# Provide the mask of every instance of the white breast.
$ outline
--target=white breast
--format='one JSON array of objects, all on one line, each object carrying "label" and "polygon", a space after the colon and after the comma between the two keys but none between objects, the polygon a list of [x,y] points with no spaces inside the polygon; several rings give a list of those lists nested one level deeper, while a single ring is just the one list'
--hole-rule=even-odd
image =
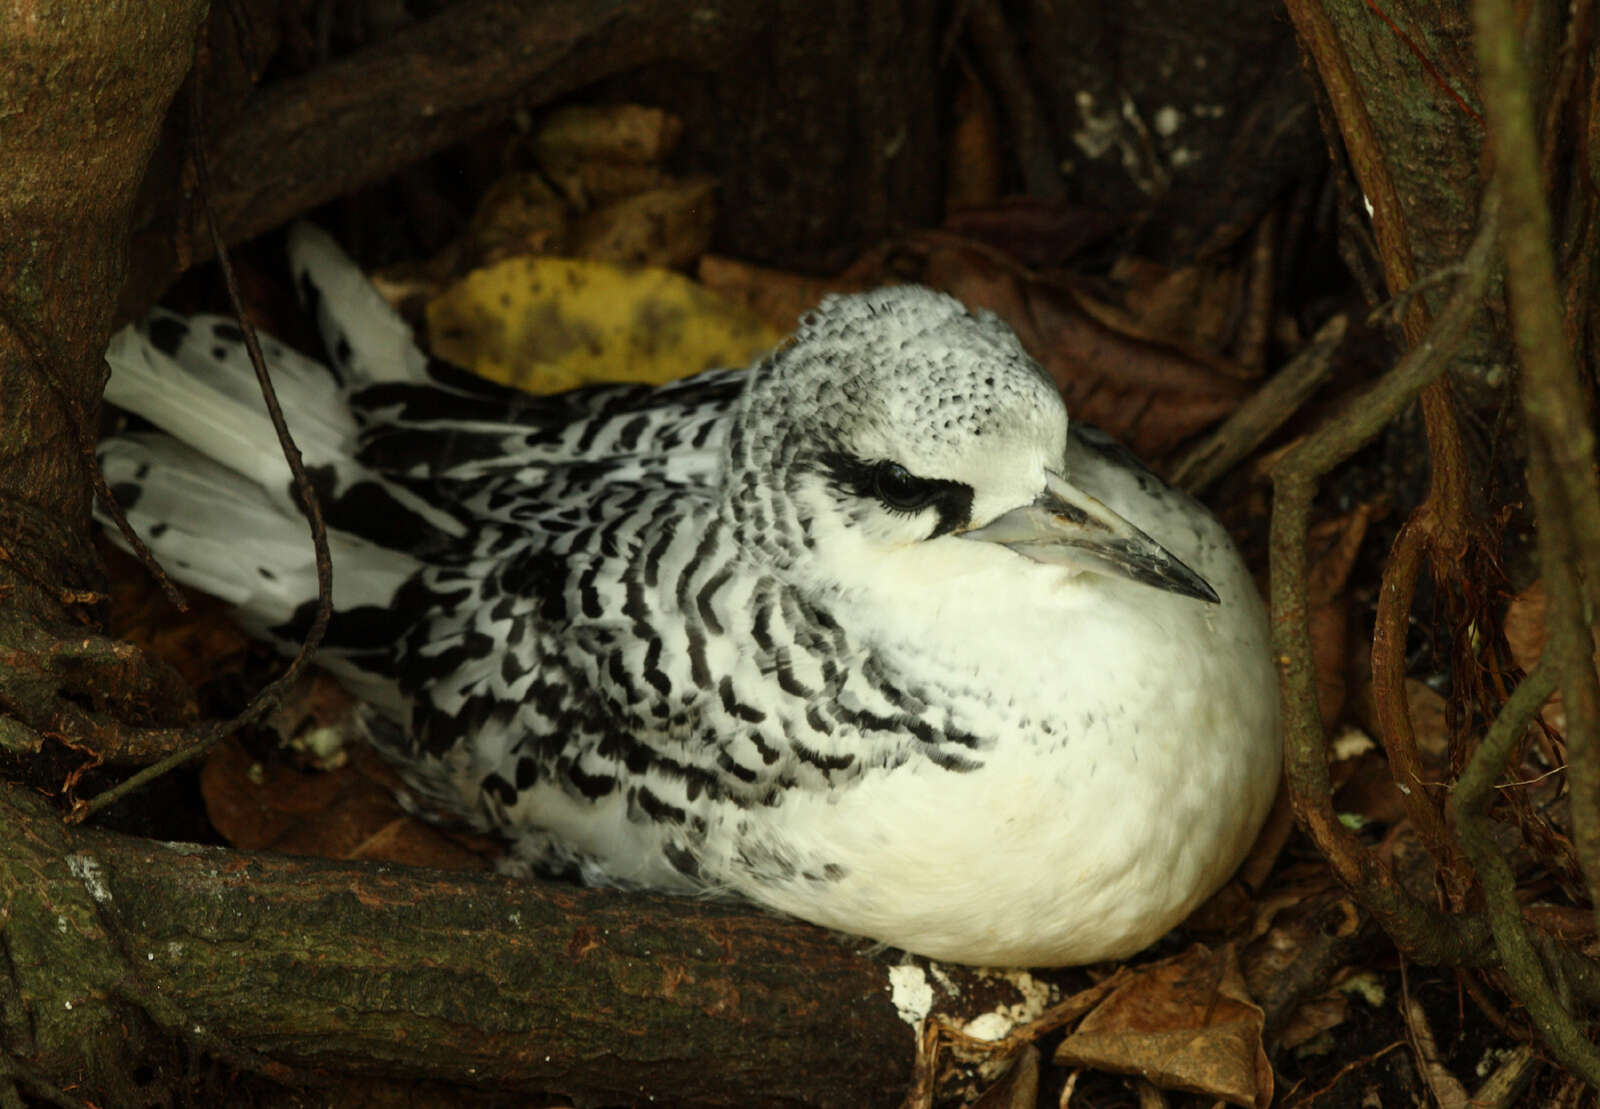
[{"label": "white breast", "polygon": [[[1249,847],[1270,805],[1279,775],[1279,706],[1261,601],[1238,555],[1215,520],[1174,493],[1140,491],[1136,475],[1091,456],[1075,468],[1072,477],[1160,540],[1209,580],[1222,599],[1214,606],[1099,574],[1074,575],[980,543],[983,557],[931,569],[928,578],[885,587],[852,613],[859,625],[881,628],[887,660],[939,675],[963,728],[992,739],[979,769],[958,773],[921,760],[869,773],[831,792],[796,792],[770,811],[723,813],[732,844],[811,862],[787,881],[750,877],[730,851],[719,877],[747,897],[841,930],[869,935],[932,957],[988,965],[1045,965],[1089,962],[1131,954],[1161,936],[1226,880]],[[822,861],[836,865],[840,877],[820,879]]]}]

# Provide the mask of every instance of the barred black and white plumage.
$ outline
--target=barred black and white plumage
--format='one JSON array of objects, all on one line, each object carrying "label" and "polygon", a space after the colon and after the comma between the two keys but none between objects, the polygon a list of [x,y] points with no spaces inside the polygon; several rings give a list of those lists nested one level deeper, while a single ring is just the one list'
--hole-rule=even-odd
[{"label": "barred black and white plumage", "polygon": [[[591,883],[738,894],[787,913],[938,957],[993,965],[1082,962],[1132,953],[1174,924],[1231,873],[1262,821],[1277,780],[1277,701],[1259,598],[1221,526],[1093,431],[1069,426],[1057,392],[1000,321],[926,289],[902,288],[828,300],[787,343],[748,371],[715,370],[664,387],[604,386],[541,399],[508,391],[429,361],[360,273],[320,231],[301,226],[290,237],[295,276],[324,331],[330,367],[267,343],[284,408],[319,487],[333,542],[336,611],[320,660],[372,706],[374,735],[420,792],[509,841],[515,856],[538,869],[575,871]],[[108,439],[101,461],[131,520],[177,577],[231,601],[248,628],[292,649],[315,607],[311,549],[233,324],[159,314],[112,341],[109,398],[171,433]]]}]

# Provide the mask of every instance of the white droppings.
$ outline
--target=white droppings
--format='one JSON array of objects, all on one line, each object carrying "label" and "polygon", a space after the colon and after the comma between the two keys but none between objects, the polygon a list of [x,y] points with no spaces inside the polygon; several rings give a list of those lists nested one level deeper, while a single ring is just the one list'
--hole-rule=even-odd
[{"label": "white droppings", "polygon": [[98,860],[86,855],[75,854],[67,856],[66,861],[69,871],[81,881],[93,899],[103,905],[111,902],[111,893],[104,879],[104,873]]},{"label": "white droppings", "polygon": [[961,1030],[970,1038],[986,1041],[997,1041],[1004,1037],[1013,1027],[1013,1023],[997,1010],[980,1015],[969,1022]]},{"label": "white droppings", "polygon": [[345,736],[340,728],[332,726],[323,726],[311,729],[296,739],[294,745],[306,751],[313,757],[320,760],[328,760],[342,754]]},{"label": "white droppings", "polygon": [[1174,106],[1166,105],[1157,109],[1153,117],[1153,122],[1156,132],[1164,137],[1169,137],[1176,133],[1184,121],[1184,114]]},{"label": "white droppings", "polygon": [[892,1001],[902,1019],[914,1027],[919,1025],[932,1009],[934,997],[933,990],[922,968],[912,965],[902,965],[889,968],[889,985]]},{"label": "white droppings", "polygon": [[999,1006],[970,1020],[962,1029],[966,1034],[975,1039],[994,1041],[1001,1039],[1017,1027],[1039,1017],[1053,1000],[1053,991],[1049,984],[1038,979],[1025,970],[994,970],[985,973],[985,977],[1005,981],[1021,995],[1021,1000],[1012,1004]]},{"label": "white droppings", "polygon": [[1333,762],[1343,761],[1376,749],[1377,745],[1370,736],[1357,727],[1348,727],[1337,735],[1330,745]]}]

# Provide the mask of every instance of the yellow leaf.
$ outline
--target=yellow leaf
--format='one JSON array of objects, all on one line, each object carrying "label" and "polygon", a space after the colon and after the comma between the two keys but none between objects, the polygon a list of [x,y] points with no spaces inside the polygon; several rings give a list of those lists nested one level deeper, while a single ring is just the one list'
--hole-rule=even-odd
[{"label": "yellow leaf", "polygon": [[744,365],[777,344],[782,335],[756,318],[673,271],[579,259],[518,256],[472,272],[434,299],[426,310],[433,353],[491,379],[541,395],[599,382],[661,383],[711,368]]}]

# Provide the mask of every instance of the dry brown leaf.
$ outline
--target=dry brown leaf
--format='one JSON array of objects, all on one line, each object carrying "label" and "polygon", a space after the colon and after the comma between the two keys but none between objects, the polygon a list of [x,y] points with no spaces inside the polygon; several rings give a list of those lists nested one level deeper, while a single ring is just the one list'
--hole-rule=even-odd
[{"label": "dry brown leaf", "polygon": [[1137,969],[1128,982],[1108,996],[1057,1049],[1053,1062],[1142,1076],[1160,1087],[1222,1098],[1235,1105],[1264,1109],[1272,1099],[1272,1073],[1260,1040],[1265,1017],[1246,991],[1232,944],[1213,951],[1197,945],[1178,957]]},{"label": "dry brown leaf", "polygon": [[1308,542],[1312,560],[1308,575],[1309,624],[1320,714],[1324,728],[1331,726],[1342,714],[1348,695],[1349,621],[1350,606],[1344,590],[1371,521],[1382,513],[1382,507],[1366,503],[1347,513],[1319,523],[1312,529]]},{"label": "dry brown leaf", "polygon": [[950,213],[943,229],[963,239],[978,242],[1024,265],[1042,270],[1057,270],[1078,253],[1113,234],[1123,225],[1121,217],[1105,210],[1032,197],[1012,197],[981,208],[968,208]]},{"label": "dry brown leaf", "polygon": [[992,309],[1012,326],[1026,348],[1055,380],[1073,417],[1096,425],[1124,442],[1141,457],[1156,458],[1235,409],[1246,391],[1239,383],[1174,350],[1131,338],[1093,319],[1080,308],[1074,295],[1056,286],[1022,276],[986,253],[945,243],[928,251],[927,280],[971,306]]},{"label": "dry brown leaf", "polygon": [[1543,652],[1547,639],[1545,620],[1547,600],[1543,584],[1540,580],[1533,583],[1513,598],[1507,610],[1503,626],[1507,642],[1517,665],[1525,671],[1531,669]]},{"label": "dry brown leaf", "polygon": [[1308,599],[1313,605],[1325,602],[1343,591],[1359,554],[1360,548],[1371,521],[1381,516],[1384,510],[1381,506],[1365,503],[1342,515],[1320,522],[1310,530],[1308,546],[1312,553],[1312,565],[1307,575]]},{"label": "dry brown leaf", "polygon": [[1408,677],[1405,684],[1406,694],[1417,749],[1425,770],[1435,781],[1443,781],[1449,769],[1449,755],[1450,733],[1447,721],[1447,702],[1444,696],[1420,680]]},{"label": "dry brown leaf", "polygon": [[1413,1049],[1423,1077],[1439,1109],[1469,1109],[1473,1101],[1464,1085],[1446,1066],[1422,1006],[1414,997],[1406,996],[1401,999],[1400,1009],[1411,1035]]},{"label": "dry brown leaf", "polygon": [[278,761],[257,761],[235,738],[214,749],[201,771],[201,790],[212,825],[235,847],[343,859],[371,859],[450,869],[488,869],[489,860],[437,829],[404,813],[390,789],[360,769],[362,761],[378,757],[362,745],[353,749],[352,765],[328,772],[303,772]]},{"label": "dry brown leaf", "polygon": [[1371,751],[1348,761],[1352,764],[1345,779],[1335,792],[1335,805],[1338,813],[1358,815],[1365,822],[1384,825],[1393,825],[1407,818],[1408,811],[1402,794],[1386,759]]},{"label": "dry brown leaf", "polygon": [[535,150],[541,162],[557,164],[585,161],[605,161],[640,164],[659,162],[675,147],[684,130],[681,120],[662,109],[630,104],[572,106],[553,111],[543,119],[535,139]]},{"label": "dry brown leaf", "polygon": [[1222,355],[1232,343],[1239,313],[1240,292],[1244,282],[1244,271],[1238,267],[1215,264],[1171,268],[1146,259],[1125,255],[1112,270],[1112,278],[1123,288],[1122,308],[1080,301],[1088,311],[1128,334],[1151,342],[1169,344],[1226,372],[1246,377]]},{"label": "dry brown leaf", "polygon": [[1020,1051],[1008,1071],[973,1104],[970,1109],[1035,1109],[1038,1104],[1040,1057],[1038,1049],[1030,1043]]},{"label": "dry brown leaf", "polygon": [[698,177],[676,182],[620,199],[577,218],[572,224],[569,241],[572,255],[611,262],[640,264],[674,268],[691,264],[708,249],[716,211],[715,202],[716,180],[709,177]]},{"label": "dry brown leaf", "polygon": [[1323,728],[1329,728],[1341,717],[1347,697],[1348,686],[1345,668],[1348,652],[1349,606],[1341,595],[1324,604],[1311,608],[1308,619],[1318,706]]},{"label": "dry brown leaf", "polygon": [[740,306],[783,335],[793,331],[804,314],[816,307],[825,295],[857,292],[872,286],[873,282],[854,279],[847,275],[836,278],[820,278],[763,267],[707,253],[700,258],[696,276],[700,283],[732,304]]},{"label": "dry brown leaf", "polygon": [[[1512,599],[1504,621],[1504,632],[1514,660],[1524,671],[1532,669],[1542,655],[1547,641],[1546,622],[1547,596],[1541,579],[1533,583]],[[1554,732],[1564,735],[1566,722],[1562,695],[1559,688],[1542,710],[1542,721]],[[1595,663],[1600,667],[1600,650],[1596,650]]]},{"label": "dry brown leaf", "polygon": [[1341,992],[1333,991],[1309,999],[1297,1007],[1278,1035],[1277,1050],[1290,1050],[1344,1023],[1349,1018],[1350,1004],[1349,998]]},{"label": "dry brown leaf", "polygon": [[519,254],[565,251],[568,204],[546,183],[541,175],[533,173],[507,174],[494,183],[483,196],[470,222],[453,269],[462,272]]},{"label": "dry brown leaf", "polygon": [[[106,543],[97,545],[108,569],[110,601],[108,627],[115,635],[159,657],[177,671],[192,690],[231,670],[241,668],[252,642],[233,622],[224,603],[197,591],[183,591],[189,605],[188,612],[178,612],[145,567],[132,556]],[[191,705],[186,715],[194,715]]]},{"label": "dry brown leaf", "polygon": [[1281,783],[1267,819],[1245,858],[1234,875],[1226,884],[1191,913],[1182,925],[1187,931],[1227,936],[1240,943],[1255,939],[1266,930],[1269,922],[1257,913],[1260,900],[1257,894],[1273,869],[1295,826],[1291,800]]},{"label": "dry brown leaf", "polygon": [[663,167],[652,164],[635,164],[600,161],[583,161],[546,170],[546,174],[573,206],[581,211],[612,203],[617,200],[672,184],[675,179]]}]

